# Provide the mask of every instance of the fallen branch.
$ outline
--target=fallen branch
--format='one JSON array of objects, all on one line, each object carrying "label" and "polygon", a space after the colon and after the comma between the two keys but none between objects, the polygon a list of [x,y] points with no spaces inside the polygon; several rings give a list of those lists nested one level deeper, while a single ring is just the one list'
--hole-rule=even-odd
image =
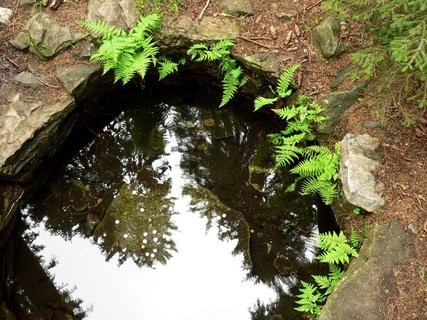
[{"label": "fallen branch", "polygon": [[63,87],[60,86],[52,85],[44,81],[39,77],[35,71],[28,62],[28,68],[29,70],[35,77],[40,83],[48,87],[58,89]]},{"label": "fallen branch", "polygon": [[249,38],[247,38],[243,36],[239,36],[239,38],[248,42],[250,42],[259,46],[269,49],[275,48],[277,47],[274,47],[261,43],[257,41],[255,41]]},{"label": "fallen branch", "polygon": [[201,20],[203,15],[205,11],[209,5],[210,4],[210,0],[207,0],[207,1],[200,14],[198,18],[199,22]]},{"label": "fallen branch", "polygon": [[306,8],[305,11],[309,11],[309,10],[323,2],[323,0],[320,0],[311,5]]}]

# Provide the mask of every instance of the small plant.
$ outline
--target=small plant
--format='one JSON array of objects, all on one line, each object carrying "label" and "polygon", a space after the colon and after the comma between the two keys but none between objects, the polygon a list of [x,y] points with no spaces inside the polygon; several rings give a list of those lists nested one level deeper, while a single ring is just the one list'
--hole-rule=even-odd
[{"label": "small plant", "polygon": [[241,87],[247,82],[248,78],[244,76],[242,67],[238,65],[237,61],[231,57],[231,49],[235,44],[229,39],[224,39],[210,46],[203,44],[196,44],[189,48],[187,52],[191,59],[199,62],[208,61],[210,62],[215,61],[220,61],[220,69],[223,76],[222,84],[223,92],[221,102],[219,106],[220,108],[230,101],[240,87]]},{"label": "small plant", "polygon": [[[391,101],[400,100],[397,102],[416,102],[422,108],[427,106],[427,18],[427,2],[423,0],[397,0],[377,1],[355,0],[351,1],[341,0],[325,0],[323,4],[324,9],[331,10],[339,14],[344,18],[347,16],[363,25],[369,40],[364,49],[351,55],[352,60],[358,65],[365,75],[373,79],[379,92],[385,91],[379,87],[384,86],[389,89],[391,96]],[[410,87],[409,91],[404,87]]]},{"label": "small plant", "polygon": [[159,62],[159,74],[161,79],[176,71],[179,63],[175,63],[164,57],[158,59],[157,57],[159,50],[154,41],[152,35],[160,26],[161,15],[157,14],[153,14],[140,17],[136,26],[127,32],[115,27],[110,26],[104,21],[99,21],[95,22],[89,21],[82,21],[79,23],[90,32],[101,35],[101,45],[97,52],[91,57],[91,61],[100,62],[104,65],[104,74],[110,70],[114,70],[115,82],[120,80],[125,84],[128,82],[138,73],[143,79],[151,65],[154,66]]},{"label": "small plant", "polygon": [[308,314],[310,319],[317,319],[320,315],[321,310],[327,298],[333,291],[344,275],[344,269],[349,263],[351,258],[359,256],[356,249],[348,244],[348,240],[341,231],[338,235],[334,232],[329,232],[318,235],[319,242],[315,245],[324,252],[316,258],[321,262],[329,264],[329,272],[327,276],[312,275],[315,282],[314,284],[301,281],[302,286],[299,290],[300,294],[296,296],[300,299],[295,302],[299,305],[295,310]]},{"label": "small plant", "polygon": [[353,209],[353,213],[356,215],[360,215],[361,211],[361,208],[357,207]]}]

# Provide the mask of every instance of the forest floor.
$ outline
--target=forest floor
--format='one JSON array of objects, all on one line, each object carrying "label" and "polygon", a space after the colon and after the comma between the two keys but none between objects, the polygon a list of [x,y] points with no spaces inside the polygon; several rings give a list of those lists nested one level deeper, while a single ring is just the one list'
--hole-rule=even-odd
[{"label": "forest floor", "polygon": [[[386,319],[427,319],[427,143],[427,129],[419,122],[407,127],[402,124],[407,110],[411,110],[411,106],[396,107],[389,99],[380,103],[375,98],[378,94],[375,87],[369,86],[366,97],[346,111],[344,119],[335,130],[331,140],[340,141],[346,133],[368,134],[379,139],[384,151],[384,161],[377,173],[377,177],[383,184],[383,193],[386,203],[384,208],[372,214],[362,214],[356,215],[351,211],[345,214],[345,227],[347,231],[354,229],[362,231],[377,223],[386,224],[398,219],[413,241],[415,249],[415,257],[407,264],[395,268],[394,273],[397,280],[397,297],[390,299]],[[366,39],[358,26],[341,23],[340,44],[345,49],[342,54],[327,61],[323,59],[311,42],[311,30],[328,15],[320,6],[321,1],[316,0],[284,1],[259,0],[251,2],[255,15],[247,17],[229,17],[238,20],[241,27],[241,36],[235,47],[236,52],[248,54],[268,51],[289,56],[289,64],[301,64],[296,78],[301,92],[314,98],[331,91],[330,85],[340,70],[351,64],[349,53],[356,51],[366,45]],[[20,8],[15,0],[2,0],[1,6],[13,8],[14,12],[13,21],[8,27],[0,26],[0,104],[5,98],[3,88],[14,86],[12,78],[29,67],[41,74],[50,75],[49,84],[41,89],[19,88],[28,99],[39,99],[52,102],[66,94],[55,77],[55,68],[76,60],[75,53],[78,47],[71,49],[49,61],[41,61],[27,52],[21,52],[7,45],[7,41],[23,28],[28,18],[35,12],[35,8],[28,9]],[[74,22],[86,17],[86,0],[71,0],[63,4],[55,11],[43,7],[61,23],[67,25],[74,31],[84,31]],[[207,0],[187,0],[179,12],[170,15],[186,15],[192,17],[196,22]],[[202,15],[207,16],[223,15],[219,1],[211,1]],[[340,90],[353,87],[358,80],[356,76],[352,79],[348,79],[340,86]],[[381,126],[368,129],[361,125],[367,121],[381,122]],[[279,17],[281,13],[291,13],[294,17],[287,21]],[[427,116],[419,110],[418,119]],[[287,39],[291,30],[293,34],[292,39]]]}]

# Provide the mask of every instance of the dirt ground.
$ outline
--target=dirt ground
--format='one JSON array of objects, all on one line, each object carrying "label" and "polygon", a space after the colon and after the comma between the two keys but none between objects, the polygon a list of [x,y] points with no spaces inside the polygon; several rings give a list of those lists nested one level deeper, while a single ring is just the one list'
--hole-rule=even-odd
[{"label": "dirt ground", "polygon": [[[420,109],[417,123],[409,127],[402,126],[403,117],[402,112],[397,112],[387,100],[384,105],[372,104],[375,89],[369,86],[367,97],[349,109],[342,122],[336,129],[333,138],[339,141],[347,132],[356,133],[367,133],[380,139],[384,152],[384,162],[377,174],[379,180],[383,182],[383,192],[386,203],[385,208],[375,213],[355,215],[350,209],[346,216],[346,230],[364,230],[376,223],[386,224],[393,220],[399,220],[414,242],[416,256],[408,264],[395,269],[394,273],[398,283],[398,296],[389,301],[387,319],[427,319],[427,248],[427,130],[423,122],[427,116],[425,111],[423,116]],[[234,50],[245,54],[267,51],[290,56],[289,63],[302,65],[296,78],[302,92],[315,98],[330,91],[330,84],[339,71],[350,64],[349,53],[363,46],[363,38],[358,28],[342,22],[340,38],[344,53],[328,61],[322,58],[311,42],[311,29],[328,14],[320,8],[320,0],[300,0],[288,1],[260,0],[252,2],[255,15],[248,17],[230,17],[239,20],[242,32]],[[47,62],[40,61],[34,55],[14,49],[6,42],[22,28],[35,9],[23,9],[18,6],[17,0],[1,0],[1,6],[13,8],[14,12],[13,21],[8,27],[0,25],[0,103],[4,103],[8,91],[19,89],[27,100],[40,99],[51,102],[58,100],[65,94],[54,74],[55,68],[76,60],[75,54],[79,49],[79,45]],[[87,0],[71,0],[61,5],[57,10],[43,9],[54,15],[59,22],[72,27],[73,31],[84,31],[74,22],[85,17]],[[30,68],[37,73],[50,76],[46,84],[40,89],[17,87],[11,79],[19,73]],[[187,0],[182,9],[176,14],[192,16],[196,21],[206,3],[206,0]],[[204,12],[204,16],[212,16],[223,15],[219,2],[212,0]],[[381,121],[384,127],[367,129],[361,125],[366,121]],[[275,15],[282,12],[295,14],[293,19],[285,21]],[[347,80],[339,89],[352,87],[356,82]],[[292,30],[292,38],[287,37]]]}]

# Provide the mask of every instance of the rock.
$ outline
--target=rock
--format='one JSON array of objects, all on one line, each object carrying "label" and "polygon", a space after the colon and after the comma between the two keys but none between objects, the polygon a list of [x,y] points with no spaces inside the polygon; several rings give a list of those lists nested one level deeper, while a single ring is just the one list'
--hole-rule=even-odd
[{"label": "rock", "polygon": [[413,244],[411,243],[409,238],[403,231],[399,222],[394,221],[388,226],[375,226],[365,241],[360,251],[358,258],[353,260],[340,283],[329,297],[325,305],[322,310],[319,320],[346,320],[350,319],[383,320],[387,318],[383,315],[387,310],[387,298],[394,296],[398,299],[399,293],[396,286],[396,280],[393,273],[393,268],[405,263],[414,256]]},{"label": "rock", "polygon": [[323,114],[326,119],[323,124],[318,126],[318,132],[324,134],[331,134],[334,130],[335,125],[340,122],[342,116],[344,112],[361,98],[364,92],[367,83],[363,83],[363,84],[356,86],[350,90],[329,93],[321,97],[318,102],[321,106],[323,110]]},{"label": "rock", "polygon": [[115,26],[120,28],[126,30],[130,29],[136,25],[141,12],[134,6],[135,1],[131,0],[89,0],[87,8],[88,12],[87,19],[91,21],[101,20],[107,22],[111,26]]},{"label": "rock", "polygon": [[23,32],[20,32],[8,42],[16,48],[20,50],[24,50],[28,48],[29,46],[27,39],[28,36],[26,31],[21,31]]},{"label": "rock", "polygon": [[13,12],[12,10],[8,8],[0,7],[0,23],[8,25],[13,14]]},{"label": "rock", "polygon": [[273,39],[277,39],[278,35],[277,29],[272,25],[272,27],[271,25],[269,29],[270,35],[271,35]]},{"label": "rock", "polygon": [[61,52],[74,43],[80,40],[80,38],[73,35],[69,29],[58,24],[54,18],[54,17],[48,14],[41,12],[29,19],[26,26],[26,42],[31,52],[35,54],[41,59],[46,59],[54,56]]},{"label": "rock", "polygon": [[216,17],[205,17],[198,23],[186,16],[183,16],[176,19],[165,17],[162,22],[162,26],[159,32],[155,36],[158,45],[170,51],[171,50],[182,48],[187,48],[196,43],[212,43],[227,38],[234,40],[240,35],[237,21],[231,19]]},{"label": "rock", "polygon": [[222,6],[225,11],[225,12],[233,14],[242,15],[252,15],[254,14],[250,0],[222,0]]},{"label": "rock", "polygon": [[377,183],[373,174],[379,164],[382,156],[380,152],[379,143],[378,139],[373,138],[367,134],[361,135],[356,135],[349,133],[344,137],[341,143],[340,172],[340,177],[343,187],[344,193],[348,202],[369,212],[373,212],[378,209],[384,206],[384,200],[382,196],[376,192],[375,187]]},{"label": "rock", "polygon": [[340,28],[339,22],[336,18],[332,17],[328,17],[321,23],[313,29],[312,34],[312,40],[314,44],[318,47],[322,55],[326,59],[331,58],[336,52],[338,48],[338,35]]},{"label": "rock", "polygon": [[76,56],[80,59],[84,60],[88,60],[91,56],[97,52],[97,48],[94,44],[89,42],[85,42],[82,46],[80,51]]},{"label": "rock", "polygon": [[12,180],[19,181],[23,181],[28,178],[32,171],[40,162],[44,156],[55,149],[55,141],[63,139],[68,132],[68,125],[64,125],[64,119],[74,110],[75,106],[74,99],[69,98],[54,104],[46,105],[39,101],[35,102],[26,102],[20,99],[20,94],[15,94],[7,105],[0,105],[0,144],[2,148],[0,155],[0,176]]},{"label": "rock", "polygon": [[35,6],[38,0],[20,0],[19,2],[19,6],[22,7],[31,7]]},{"label": "rock", "polygon": [[19,73],[14,79],[16,82],[26,87],[39,87],[42,85],[38,79],[30,72],[28,72],[24,71],[24,72]]},{"label": "rock", "polygon": [[90,93],[99,87],[99,81],[102,75],[102,66],[99,64],[92,64],[90,65],[82,64],[75,65],[64,67],[57,69],[56,73],[58,78],[62,84],[69,94],[77,99],[82,99]]},{"label": "rock", "polygon": [[362,127],[365,129],[384,128],[384,126],[381,122],[377,121],[365,121],[362,123]]},{"label": "rock", "polygon": [[276,17],[280,20],[285,21],[289,21],[295,18],[298,15],[295,13],[279,12],[277,14],[276,12]]},{"label": "rock", "polygon": [[408,230],[413,234],[416,235],[418,232],[418,230],[416,226],[414,226],[411,222],[408,226]]},{"label": "rock", "polygon": [[349,65],[338,72],[338,73],[334,80],[331,82],[330,87],[333,90],[337,89],[339,85],[343,83],[349,75],[352,71],[353,73],[354,67],[351,65]]},{"label": "rock", "polygon": [[264,77],[273,83],[275,83],[280,76],[284,68],[282,63],[290,59],[290,57],[286,55],[280,55],[267,52],[265,53],[259,53],[249,56],[237,55],[235,56],[238,61],[242,63],[244,67],[250,69]]}]

